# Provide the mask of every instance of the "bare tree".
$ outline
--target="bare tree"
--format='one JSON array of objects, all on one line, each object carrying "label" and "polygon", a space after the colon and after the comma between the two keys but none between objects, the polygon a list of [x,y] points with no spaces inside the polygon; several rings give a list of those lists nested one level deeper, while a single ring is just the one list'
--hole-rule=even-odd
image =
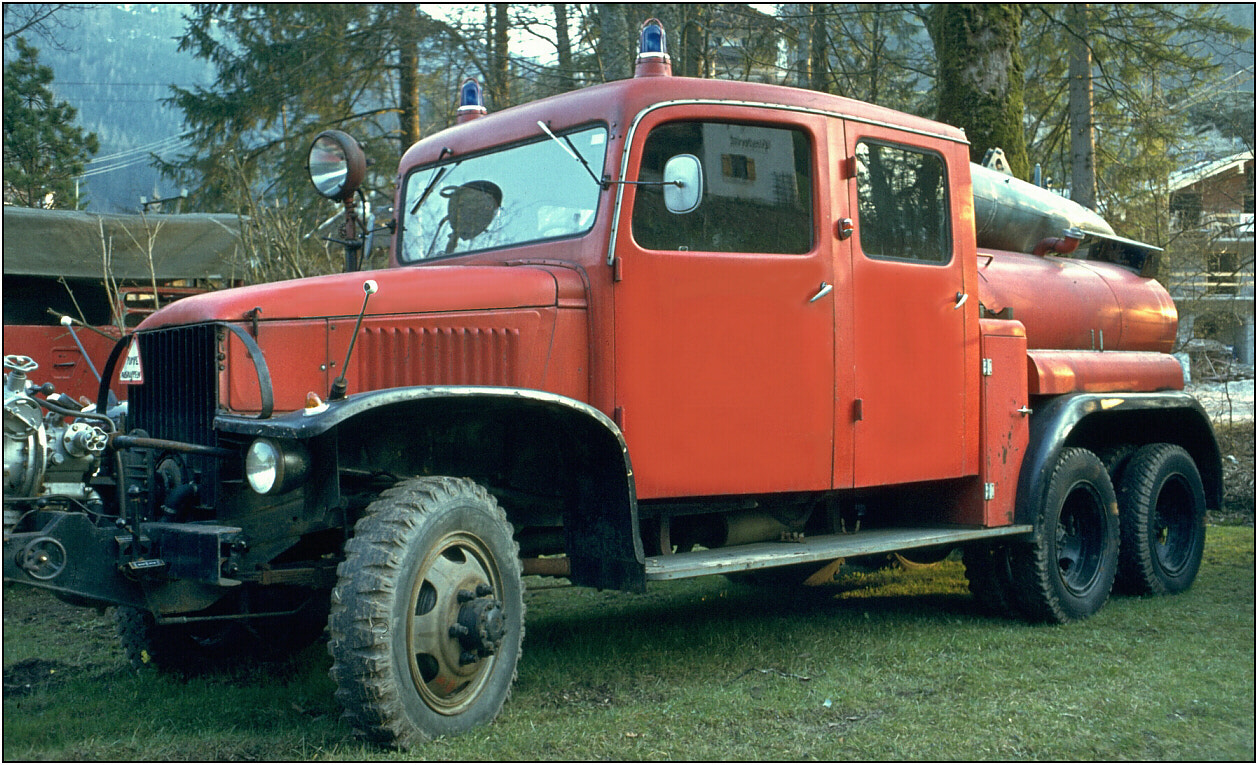
[{"label": "bare tree", "polygon": [[1089,36],[1087,4],[1070,4],[1067,10],[1068,27],[1074,32],[1069,40],[1070,53],[1069,70],[1069,107],[1071,174],[1071,199],[1090,209],[1097,209],[1096,192],[1095,153],[1093,123],[1092,55],[1087,41]]},{"label": "bare tree", "polygon": [[5,41],[22,36],[40,38],[57,50],[64,51],[71,50],[59,39],[63,31],[77,29],[79,14],[92,8],[93,4],[67,3],[3,3],[3,37]]}]

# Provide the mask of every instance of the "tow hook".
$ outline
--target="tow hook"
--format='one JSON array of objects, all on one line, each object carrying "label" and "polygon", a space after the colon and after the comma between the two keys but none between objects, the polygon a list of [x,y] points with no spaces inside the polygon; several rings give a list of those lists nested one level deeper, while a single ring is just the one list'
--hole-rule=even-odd
[{"label": "tow hook", "polygon": [[477,586],[476,591],[460,590],[457,594],[457,600],[462,604],[456,622],[448,629],[450,637],[458,639],[463,649],[459,658],[459,665],[464,666],[494,654],[499,648],[506,634],[506,626],[502,602],[493,598],[493,590],[490,585],[483,583]]}]

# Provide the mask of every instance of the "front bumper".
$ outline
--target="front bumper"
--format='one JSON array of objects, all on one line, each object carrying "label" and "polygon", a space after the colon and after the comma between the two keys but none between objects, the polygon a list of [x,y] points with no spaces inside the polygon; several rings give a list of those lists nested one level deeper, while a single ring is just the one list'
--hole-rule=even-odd
[{"label": "front bumper", "polygon": [[33,520],[38,530],[5,534],[3,541],[3,581],[16,582],[44,588],[73,603],[94,606],[129,606],[148,609],[160,614],[194,611],[207,607],[240,583],[226,574],[238,566],[237,558],[243,547],[241,528],[199,523],[140,523],[139,540],[128,528],[95,525],[87,514],[74,512],[42,511]]}]

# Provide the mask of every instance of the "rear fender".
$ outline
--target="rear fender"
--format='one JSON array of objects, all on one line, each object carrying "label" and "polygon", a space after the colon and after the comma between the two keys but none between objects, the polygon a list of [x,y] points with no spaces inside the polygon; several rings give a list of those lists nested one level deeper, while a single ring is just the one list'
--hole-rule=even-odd
[{"label": "rear fender", "polygon": [[1161,442],[1177,444],[1186,449],[1194,460],[1202,477],[1208,506],[1216,509],[1222,505],[1223,493],[1222,466],[1219,449],[1209,417],[1196,399],[1186,393],[1172,391],[1152,393],[1083,393],[1047,398],[1034,405],[1029,432],[1029,444],[1021,467],[1015,510],[1015,524],[1035,524],[1037,503],[1044,493],[1055,461],[1063,448],[1078,446],[1096,451],[1104,447],[1124,443],[1141,444]]}]

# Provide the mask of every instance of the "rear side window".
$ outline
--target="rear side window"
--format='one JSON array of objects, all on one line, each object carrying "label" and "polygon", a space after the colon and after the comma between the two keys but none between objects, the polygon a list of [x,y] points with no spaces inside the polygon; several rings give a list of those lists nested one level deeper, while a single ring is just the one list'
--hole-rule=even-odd
[{"label": "rear side window", "polygon": [[945,168],[941,156],[902,147],[864,141],[857,144],[858,237],[862,251],[869,257],[900,259],[942,264],[949,261],[952,249],[945,189]]},{"label": "rear side window", "polygon": [[632,222],[634,239],[644,248],[659,250],[800,254],[812,248],[812,164],[809,140],[802,130],[714,122],[675,122],[656,127],[646,138],[639,181],[660,181],[667,160],[682,153],[698,157],[702,166],[704,192],[699,205],[691,212],[676,215],[666,210],[661,186],[638,186]]}]

